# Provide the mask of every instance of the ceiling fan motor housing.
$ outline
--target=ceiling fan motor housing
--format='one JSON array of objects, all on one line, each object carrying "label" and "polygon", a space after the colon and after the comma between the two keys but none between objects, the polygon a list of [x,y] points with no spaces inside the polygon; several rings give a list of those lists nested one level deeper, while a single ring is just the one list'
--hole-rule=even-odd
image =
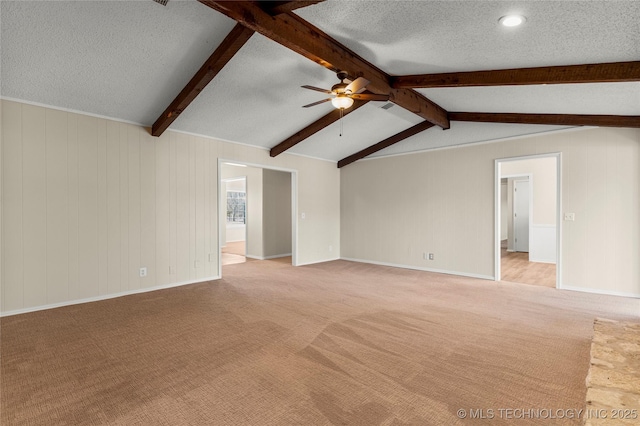
[{"label": "ceiling fan motor housing", "polygon": [[345,89],[348,85],[347,83],[341,83],[343,82],[339,83],[338,83],[332,86],[331,91],[337,94],[339,94],[344,93]]},{"label": "ceiling fan motor housing", "polygon": [[348,73],[344,71],[338,71],[337,74],[337,78],[342,81],[332,86],[331,91],[337,94],[339,94],[344,93],[345,89],[345,88],[349,85],[343,81],[348,78]]}]

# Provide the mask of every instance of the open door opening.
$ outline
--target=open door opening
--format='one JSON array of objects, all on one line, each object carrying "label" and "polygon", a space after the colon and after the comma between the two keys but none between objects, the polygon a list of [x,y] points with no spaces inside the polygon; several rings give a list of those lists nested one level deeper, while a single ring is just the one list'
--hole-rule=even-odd
[{"label": "open door opening", "polygon": [[560,153],[543,155],[496,160],[496,279],[505,281],[560,288],[560,157]]},{"label": "open door opening", "polygon": [[257,260],[271,260],[295,265],[296,220],[295,209],[295,171],[281,170],[255,165],[219,160],[220,206],[219,218],[220,222],[220,265],[231,265]]}]

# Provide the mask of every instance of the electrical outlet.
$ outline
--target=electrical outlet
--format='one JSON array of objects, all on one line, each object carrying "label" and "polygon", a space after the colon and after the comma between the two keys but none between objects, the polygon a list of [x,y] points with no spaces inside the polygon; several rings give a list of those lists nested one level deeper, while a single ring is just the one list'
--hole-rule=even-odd
[{"label": "electrical outlet", "polygon": [[174,266],[170,266],[169,269],[169,273],[172,274],[176,274],[176,267]]},{"label": "electrical outlet", "polygon": [[430,260],[434,260],[434,255],[433,253],[429,253],[428,258]]},{"label": "electrical outlet", "polygon": [[564,216],[564,220],[567,221],[575,221],[575,213],[565,213]]},{"label": "electrical outlet", "polygon": [[332,245],[329,245],[329,252],[332,252],[333,248]]},{"label": "electrical outlet", "polygon": [[140,268],[139,272],[139,276],[142,277],[146,277],[147,275],[147,268],[145,267],[141,267],[143,268]]},{"label": "electrical outlet", "polygon": [[306,215],[303,211],[301,214],[301,219],[305,219],[306,217]]},{"label": "electrical outlet", "polygon": [[214,262],[215,260],[215,254],[213,253],[209,253],[208,257],[208,261],[210,262]]}]

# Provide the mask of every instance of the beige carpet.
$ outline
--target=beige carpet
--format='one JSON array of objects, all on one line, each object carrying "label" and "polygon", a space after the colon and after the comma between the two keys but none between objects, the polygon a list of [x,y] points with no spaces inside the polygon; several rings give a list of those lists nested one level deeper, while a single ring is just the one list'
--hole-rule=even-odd
[{"label": "beige carpet", "polygon": [[[514,424],[514,419],[500,418],[499,409],[584,409],[593,319],[597,316],[638,322],[640,300],[559,291],[542,287],[479,280],[340,261],[297,268],[278,261],[258,261],[226,266],[222,280],[1,319],[1,425],[111,424],[126,425],[412,425]],[[493,420],[459,419],[458,410],[472,410],[495,410]],[[516,424],[581,424],[582,419],[545,420],[523,419]]]}]

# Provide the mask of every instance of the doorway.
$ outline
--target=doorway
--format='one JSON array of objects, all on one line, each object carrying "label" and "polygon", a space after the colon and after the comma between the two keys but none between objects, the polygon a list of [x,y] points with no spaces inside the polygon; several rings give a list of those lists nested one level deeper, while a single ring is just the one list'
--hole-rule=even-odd
[{"label": "doorway", "polygon": [[258,260],[266,260],[297,265],[297,171],[264,166],[255,164],[219,159],[218,169],[219,207],[218,217],[219,231],[219,275],[222,276],[222,266]]},{"label": "doorway", "polygon": [[561,157],[559,153],[546,154],[495,160],[495,213],[495,279],[513,282],[561,288],[561,231],[560,227],[561,197]]}]

